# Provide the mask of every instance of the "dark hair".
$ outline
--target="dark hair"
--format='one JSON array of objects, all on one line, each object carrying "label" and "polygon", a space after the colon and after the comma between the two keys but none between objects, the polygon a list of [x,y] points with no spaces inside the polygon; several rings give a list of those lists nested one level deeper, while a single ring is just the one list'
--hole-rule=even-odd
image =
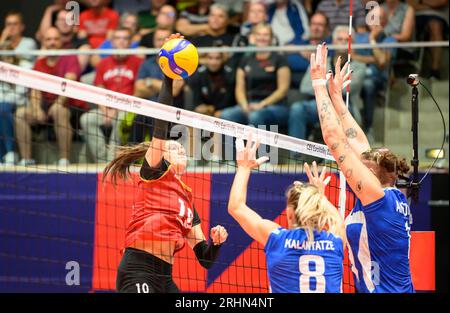
[{"label": "dark hair", "polygon": [[143,142],[137,145],[129,146],[120,146],[116,148],[118,152],[116,157],[106,166],[103,172],[103,176],[102,180],[104,181],[109,174],[111,176],[113,184],[116,185],[117,183],[117,179],[120,178],[126,180],[130,174],[130,166],[134,164],[137,161],[145,157],[145,155],[150,146],[150,142]]},{"label": "dark hair", "polygon": [[382,184],[392,184],[397,179],[399,175],[404,175],[409,172],[410,168],[405,158],[401,158],[392,152],[388,148],[382,147],[370,149],[362,153],[362,159],[375,162],[380,168],[380,175],[379,179]]},{"label": "dark hair", "polygon": [[18,16],[22,24],[24,23],[24,19],[23,15],[20,11],[14,10],[12,10],[8,12],[5,17],[5,22],[7,18],[11,16]]}]

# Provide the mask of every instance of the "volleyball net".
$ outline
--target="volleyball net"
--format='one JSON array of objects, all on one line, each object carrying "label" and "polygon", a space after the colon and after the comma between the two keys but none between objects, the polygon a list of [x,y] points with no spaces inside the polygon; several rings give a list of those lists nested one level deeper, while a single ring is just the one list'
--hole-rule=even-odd
[{"label": "volleyball net", "polygon": [[[296,180],[307,181],[303,163],[317,161],[332,177],[326,191],[327,198],[345,215],[354,205],[354,196],[339,179],[337,167],[326,146],[319,143],[302,140],[285,135],[286,130],[267,126],[252,127],[139,98],[0,62],[0,79],[2,87],[10,91],[10,97],[19,97],[24,92],[30,102],[41,104],[46,101],[62,101],[68,109],[69,117],[62,111],[45,119],[18,113],[18,106],[15,116],[15,126],[29,128],[30,132],[17,129],[14,138],[1,138],[12,141],[21,154],[28,149],[35,161],[12,166],[2,165],[0,185],[0,210],[1,214],[0,239],[0,275],[2,291],[54,291],[63,292],[114,291],[117,271],[125,241],[125,235],[138,194],[138,174],[142,160],[132,165],[132,177],[128,180],[119,180],[115,187],[109,179],[103,182],[102,171],[115,151],[116,144],[129,145],[151,140],[154,117],[170,122],[171,137],[185,147],[188,159],[187,171],[181,179],[192,191],[195,208],[201,220],[201,227],[207,239],[211,228],[219,224],[227,229],[229,236],[221,249],[220,256],[212,268],[206,270],[199,264],[193,251],[187,245],[174,256],[173,279],[182,292],[270,292],[263,247],[249,237],[227,212],[228,199],[236,167],[234,138],[247,138],[250,133],[261,141],[259,155],[268,155],[271,160],[252,173],[248,190],[248,205],[262,216],[287,227],[285,190]],[[346,256],[344,267],[343,292],[353,292],[353,286],[349,262]],[[63,135],[70,136],[69,164],[58,163],[65,148]],[[108,123],[100,107],[114,109],[119,113],[110,118]]]}]

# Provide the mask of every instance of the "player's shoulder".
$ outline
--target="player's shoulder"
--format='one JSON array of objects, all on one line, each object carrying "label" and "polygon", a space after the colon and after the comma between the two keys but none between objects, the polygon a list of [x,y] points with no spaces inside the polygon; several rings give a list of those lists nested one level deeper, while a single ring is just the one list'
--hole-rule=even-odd
[{"label": "player's shoulder", "polygon": [[280,235],[282,233],[287,231],[288,230],[282,227],[279,227],[271,231],[271,234],[278,235]]},{"label": "player's shoulder", "polygon": [[299,240],[306,238],[306,233],[305,229],[301,228],[287,229],[282,227],[278,227],[280,228],[274,229],[271,233],[271,235],[275,238],[279,238],[277,239],[284,238],[288,239],[287,238]]},{"label": "player's shoulder", "polygon": [[396,201],[398,200],[406,202],[407,201],[405,196],[398,188],[394,187],[386,187],[388,188],[384,188],[385,198],[388,201]]}]

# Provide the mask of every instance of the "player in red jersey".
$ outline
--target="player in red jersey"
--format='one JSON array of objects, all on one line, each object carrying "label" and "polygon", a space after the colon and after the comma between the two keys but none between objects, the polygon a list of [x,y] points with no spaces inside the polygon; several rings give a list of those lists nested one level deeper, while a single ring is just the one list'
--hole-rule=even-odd
[{"label": "player in red jersey", "polygon": [[[114,184],[118,177],[125,179],[129,173],[129,166],[138,160],[144,157],[144,162],[140,172],[137,200],[133,206],[132,218],[126,233],[126,247],[118,269],[116,287],[119,292],[155,292],[159,293],[179,291],[172,278],[172,266],[175,253],[183,248],[186,240],[195,253],[200,264],[207,269],[214,264],[219,252],[221,245],[227,238],[228,234],[224,227],[219,225],[211,229],[210,242],[206,241],[200,225],[200,219],[195,209],[190,188],[181,181],[180,176],[184,173],[187,162],[186,153],[184,147],[176,141],[168,140],[168,121],[155,120],[152,141],[139,144],[135,146],[119,148],[119,155],[105,168],[104,177],[111,175]],[[160,91],[158,102],[168,105],[172,105],[172,79],[165,77]],[[169,37],[169,39],[182,37],[178,34]]]}]

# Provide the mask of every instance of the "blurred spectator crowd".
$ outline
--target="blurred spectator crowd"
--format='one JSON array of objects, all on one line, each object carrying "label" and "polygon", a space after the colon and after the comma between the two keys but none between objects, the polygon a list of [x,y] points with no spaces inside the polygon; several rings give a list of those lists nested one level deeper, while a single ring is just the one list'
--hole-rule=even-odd
[{"label": "blurred spectator crowd", "polygon": [[[44,12],[34,38],[23,37],[26,22],[21,12],[9,12],[4,20],[0,34],[0,49],[17,51],[17,56],[2,57],[2,61],[54,75],[91,84],[114,91],[156,101],[162,82],[162,74],[157,62],[157,56],[140,54],[139,48],[160,48],[170,33],[179,32],[198,47],[257,47],[303,45],[315,45],[323,42],[348,45],[349,0],[79,0],[82,10],[78,20],[72,11],[65,9],[67,0],[56,0]],[[174,85],[174,106],[244,124],[259,125],[277,125],[281,132],[303,139],[322,139],[312,137],[319,122],[308,68],[311,50],[292,53],[258,52],[254,53],[209,53],[200,56],[200,65],[196,73],[185,81],[176,81]],[[52,131],[59,153],[59,165],[69,165],[72,142],[79,139],[85,142],[92,162],[105,162],[114,158],[115,146],[150,140],[152,122],[151,118],[88,103],[0,82],[0,163],[26,165],[35,164],[31,144],[43,127]],[[448,39],[448,0],[384,0],[376,7],[367,7],[368,0],[353,0],[353,42],[372,44],[372,49],[354,50],[352,56],[352,83],[350,91],[350,108],[372,141],[374,109],[394,75],[402,75],[402,69],[418,60],[417,49],[383,49],[376,47],[377,43],[420,41],[439,41]],[[20,52],[38,49],[48,50],[71,49],[130,49],[137,49],[134,55],[89,55],[85,54],[41,57],[21,56]],[[440,74],[442,48],[429,48],[430,62],[426,75],[433,79],[442,79]],[[331,66],[339,56],[347,61],[347,50],[334,50],[329,60]]]}]

